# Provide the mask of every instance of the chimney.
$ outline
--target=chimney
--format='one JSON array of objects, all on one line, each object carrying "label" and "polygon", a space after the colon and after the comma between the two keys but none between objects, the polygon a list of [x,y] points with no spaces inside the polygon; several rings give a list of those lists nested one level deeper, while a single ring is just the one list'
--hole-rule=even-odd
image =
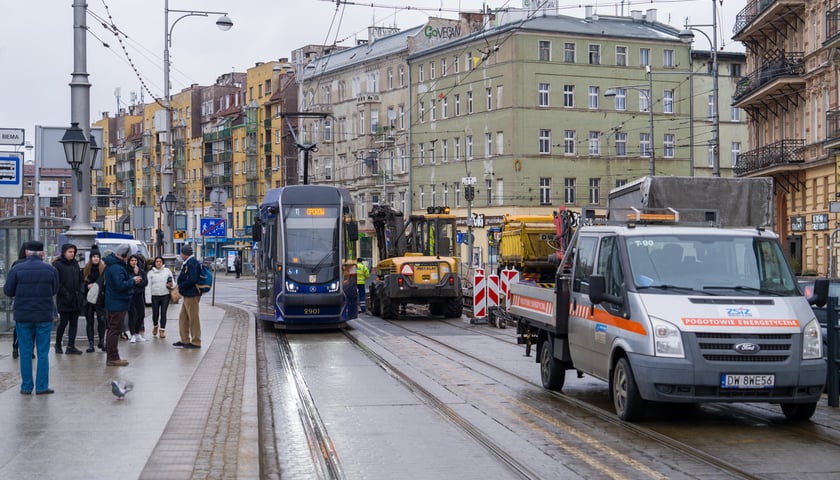
[{"label": "chimney", "polygon": [[592,16],[594,8],[590,5],[586,5],[588,6],[585,6],[585,19],[589,20]]},{"label": "chimney", "polygon": [[631,18],[635,21],[641,21],[642,19],[642,12],[639,10],[633,10],[629,13],[631,13]]},{"label": "chimney", "polygon": [[646,10],[645,20],[650,23],[653,23],[657,21],[657,10],[655,9],[650,9]]}]

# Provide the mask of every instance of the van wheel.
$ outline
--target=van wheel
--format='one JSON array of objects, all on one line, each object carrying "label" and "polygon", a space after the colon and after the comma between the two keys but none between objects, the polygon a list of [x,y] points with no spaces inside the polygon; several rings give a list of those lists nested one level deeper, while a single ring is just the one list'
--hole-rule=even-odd
[{"label": "van wheel", "polygon": [[554,357],[553,352],[553,340],[547,339],[542,342],[540,358],[541,380],[543,387],[550,390],[561,391],[564,385],[566,371],[561,362]]},{"label": "van wheel", "polygon": [[815,403],[782,403],[781,406],[782,411],[786,418],[791,421],[804,421],[810,419],[815,412],[818,403],[814,402]]},{"label": "van wheel", "polygon": [[612,380],[612,394],[615,411],[620,419],[627,421],[634,421],[638,420],[643,416],[646,402],[642,399],[633,375],[629,362],[626,358],[620,358],[613,371]]}]

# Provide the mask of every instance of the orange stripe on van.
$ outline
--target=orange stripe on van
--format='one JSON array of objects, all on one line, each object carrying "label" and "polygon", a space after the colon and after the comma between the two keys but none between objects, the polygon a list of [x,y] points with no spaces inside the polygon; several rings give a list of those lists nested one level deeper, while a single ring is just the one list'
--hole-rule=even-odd
[{"label": "orange stripe on van", "polygon": [[582,318],[584,320],[596,322],[612,326],[621,330],[640,335],[646,336],[647,332],[641,323],[621,317],[613,315],[602,309],[594,309],[594,315],[592,307],[578,304],[574,309],[570,308],[570,315]]}]

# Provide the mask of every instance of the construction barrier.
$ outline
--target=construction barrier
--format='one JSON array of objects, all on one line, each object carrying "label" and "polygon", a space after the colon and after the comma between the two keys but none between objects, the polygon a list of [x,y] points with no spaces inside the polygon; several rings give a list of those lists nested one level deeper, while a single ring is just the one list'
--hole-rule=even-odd
[{"label": "construction barrier", "polygon": [[501,272],[500,286],[501,288],[501,297],[505,299],[504,303],[506,308],[510,303],[510,285],[514,283],[518,283],[519,279],[519,272],[514,269],[503,269]]},{"label": "construction barrier", "polygon": [[476,268],[474,272],[473,283],[473,316],[475,319],[484,318],[486,315],[486,306],[487,308],[485,274],[484,269]]},{"label": "construction barrier", "polygon": [[487,292],[486,296],[487,300],[487,307],[488,309],[499,306],[499,275],[492,274],[487,276]]}]

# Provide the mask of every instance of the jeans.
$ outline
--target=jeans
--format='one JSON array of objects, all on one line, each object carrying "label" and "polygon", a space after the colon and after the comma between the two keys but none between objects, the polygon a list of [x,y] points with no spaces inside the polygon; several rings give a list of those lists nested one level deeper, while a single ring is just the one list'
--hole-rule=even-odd
[{"label": "jeans", "polygon": [[[19,361],[22,381],[21,386],[21,392],[31,392],[34,386],[37,393],[49,389],[49,360],[50,339],[52,328],[52,322],[16,322],[16,330],[20,340],[19,345],[20,357]],[[33,386],[32,358],[33,338],[36,346],[37,354],[37,367],[35,381]]]},{"label": "jeans", "polygon": [[107,311],[106,315],[108,320],[108,327],[106,333],[106,361],[120,360],[120,357],[118,349],[120,335],[124,330],[124,325],[127,315],[127,311]]},{"label": "jeans", "polygon": [[159,325],[161,329],[166,329],[167,319],[167,312],[170,300],[169,294],[165,295],[152,295],[152,321],[155,326]]},{"label": "jeans", "polygon": [[357,287],[358,289],[359,305],[361,313],[366,311],[365,292],[365,284],[358,284]]}]

